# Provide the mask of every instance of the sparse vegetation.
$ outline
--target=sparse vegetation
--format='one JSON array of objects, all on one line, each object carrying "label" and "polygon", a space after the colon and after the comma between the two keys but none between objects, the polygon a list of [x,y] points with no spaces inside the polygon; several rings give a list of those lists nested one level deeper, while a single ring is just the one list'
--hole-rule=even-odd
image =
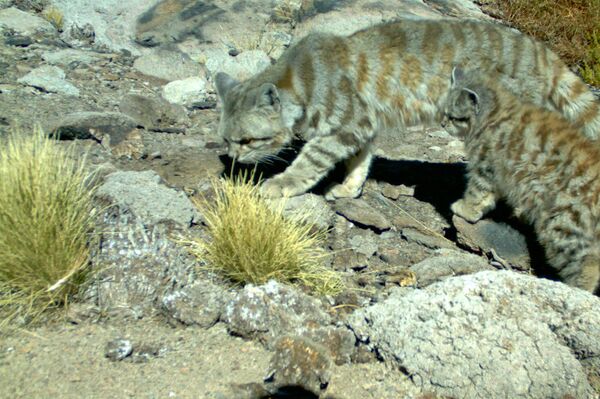
[{"label": "sparse vegetation", "polygon": [[84,162],[76,159],[72,149],[62,149],[39,129],[27,137],[17,131],[9,135],[0,152],[0,325],[6,326],[16,319],[27,322],[35,319],[47,309],[65,304],[78,287],[88,260],[88,244],[95,214],[92,202],[93,188],[88,186],[89,175],[84,168]]},{"label": "sparse vegetation", "polygon": [[46,9],[42,14],[46,20],[50,22],[58,31],[62,31],[64,26],[64,16],[61,11],[54,7],[49,7],[51,8]]},{"label": "sparse vegetation", "polygon": [[210,239],[189,242],[191,251],[198,259],[205,262],[207,267],[223,275],[235,283],[242,284],[248,283],[262,284],[271,279],[303,285],[321,294],[337,294],[342,286],[341,279],[337,273],[324,267],[322,263],[327,253],[323,248],[325,232],[315,230],[302,215],[283,217],[283,204],[272,206],[259,194],[259,188],[243,175],[233,178],[214,181],[214,198],[197,200],[196,205],[204,216],[210,232]]},{"label": "sparse vegetation", "polygon": [[540,0],[536,1],[520,0],[487,0],[482,2],[486,8],[492,7],[497,9],[499,16],[522,31],[548,43],[569,65],[577,67],[585,81],[594,85],[600,85],[600,0]]}]

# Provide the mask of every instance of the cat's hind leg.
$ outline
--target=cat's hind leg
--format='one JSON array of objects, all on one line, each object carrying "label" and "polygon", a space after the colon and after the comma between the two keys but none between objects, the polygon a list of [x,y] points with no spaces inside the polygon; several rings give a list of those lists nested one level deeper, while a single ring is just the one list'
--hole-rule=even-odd
[{"label": "cat's hind leg", "polygon": [[346,161],[346,168],[347,174],[343,182],[344,183],[334,185],[327,189],[325,194],[325,198],[330,201],[340,198],[357,198],[362,193],[362,189],[367,178],[370,168],[372,162],[373,156],[370,143],[365,146],[357,154]]},{"label": "cat's hind leg", "polygon": [[496,196],[494,192],[492,184],[486,179],[478,173],[471,173],[468,180],[467,187],[462,199],[455,202],[450,206],[453,213],[472,223],[479,221],[485,214],[495,208],[496,204]]}]

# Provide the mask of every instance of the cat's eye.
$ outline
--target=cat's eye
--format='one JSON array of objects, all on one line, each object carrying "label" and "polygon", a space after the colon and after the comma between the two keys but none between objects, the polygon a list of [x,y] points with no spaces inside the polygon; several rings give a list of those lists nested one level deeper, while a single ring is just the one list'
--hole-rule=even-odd
[{"label": "cat's eye", "polygon": [[240,139],[238,142],[238,144],[242,145],[246,145],[250,144],[253,140],[248,138],[243,138],[245,139]]}]

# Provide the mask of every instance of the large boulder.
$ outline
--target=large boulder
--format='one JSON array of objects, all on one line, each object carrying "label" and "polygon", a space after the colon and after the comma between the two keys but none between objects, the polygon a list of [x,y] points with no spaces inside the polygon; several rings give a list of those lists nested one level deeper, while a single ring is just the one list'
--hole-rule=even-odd
[{"label": "large boulder", "polygon": [[422,289],[398,288],[384,301],[352,314],[349,324],[361,341],[366,343],[386,361],[404,371],[423,390],[435,391],[439,395],[464,398],[561,398],[565,397],[588,398],[595,397],[580,359],[600,357],[600,299],[588,293],[559,283],[507,271],[485,271],[476,274],[450,278]]}]

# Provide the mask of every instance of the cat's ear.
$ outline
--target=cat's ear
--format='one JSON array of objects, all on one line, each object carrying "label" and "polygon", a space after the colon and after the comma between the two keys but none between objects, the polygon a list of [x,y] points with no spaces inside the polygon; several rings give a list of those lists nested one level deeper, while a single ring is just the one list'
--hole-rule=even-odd
[{"label": "cat's ear", "polygon": [[466,102],[471,106],[474,108],[476,114],[480,113],[479,112],[480,106],[480,98],[478,94],[474,91],[468,88],[464,88],[461,90],[461,94],[460,96],[462,100]]},{"label": "cat's ear", "polygon": [[465,78],[465,74],[463,69],[457,66],[456,66],[452,69],[451,80],[451,85],[454,86],[459,82]]},{"label": "cat's ear", "polygon": [[275,111],[279,111],[280,107],[280,101],[279,94],[277,88],[274,84],[270,83],[265,83],[261,85],[258,91],[257,104],[260,107],[272,107]]},{"label": "cat's ear", "polygon": [[217,92],[220,98],[223,99],[226,93],[233,87],[240,83],[227,74],[222,72],[216,74],[215,80]]}]

